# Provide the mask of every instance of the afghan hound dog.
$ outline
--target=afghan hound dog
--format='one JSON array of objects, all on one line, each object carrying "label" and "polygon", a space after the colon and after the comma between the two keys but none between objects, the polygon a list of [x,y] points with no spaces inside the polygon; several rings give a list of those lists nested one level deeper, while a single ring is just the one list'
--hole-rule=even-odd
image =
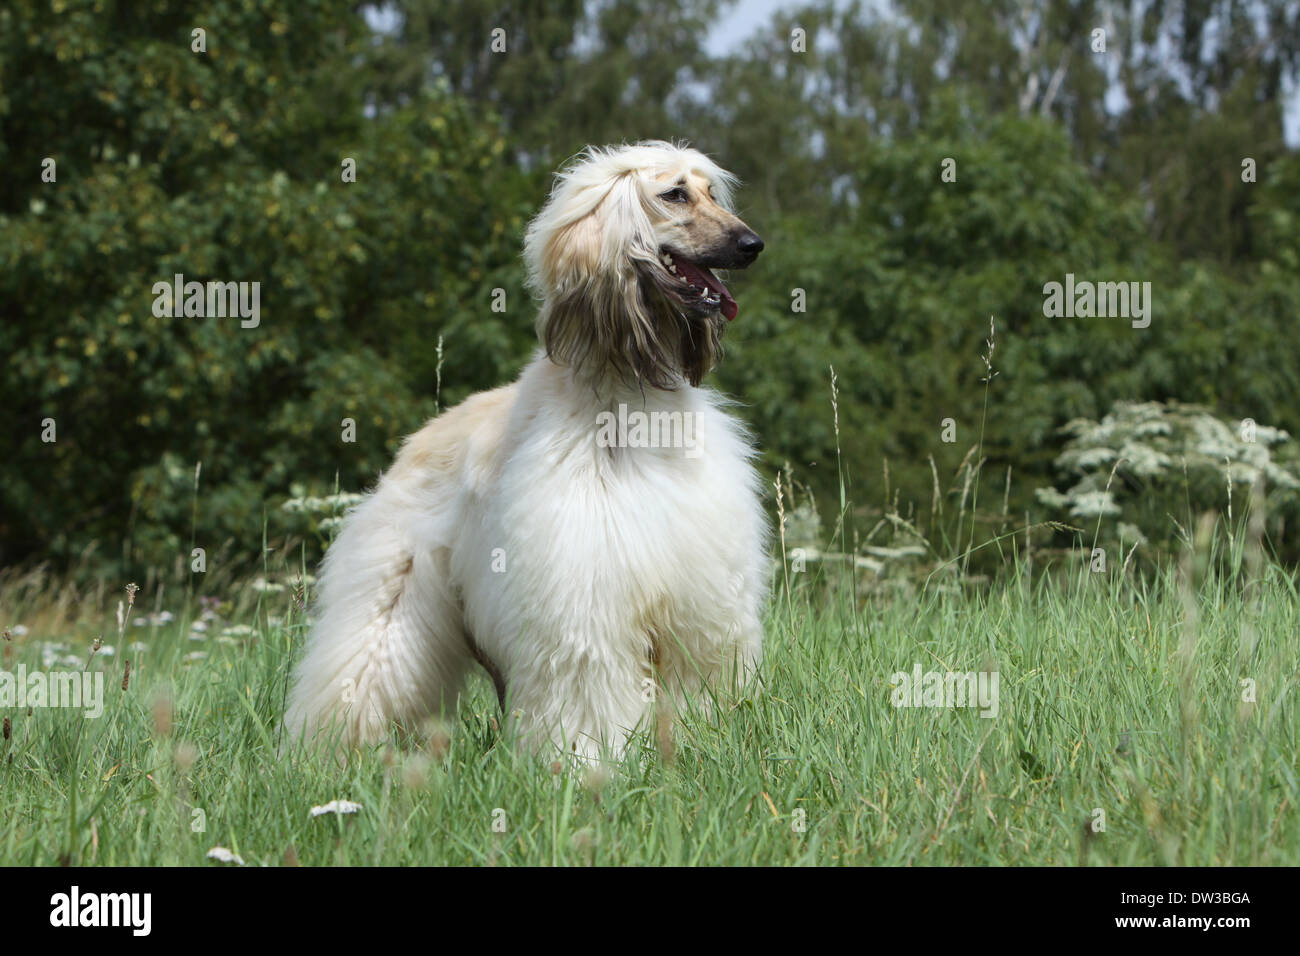
[{"label": "afghan hound dog", "polygon": [[691,700],[706,712],[715,691],[740,689],[754,678],[761,651],[761,612],[767,588],[767,529],[750,439],[722,396],[700,383],[719,358],[723,332],[739,305],[712,270],[747,267],[763,248],[763,240],[730,210],[734,178],[695,149],[653,141],[606,149],[590,148],[557,174],[549,199],[527,230],[524,255],[532,291],[542,299],[536,325],[541,347],[515,383],[472,396],[411,435],[372,493],[348,515],[323,564],[316,618],[298,663],[285,719],[286,739],[324,741],[339,754],[454,709],[466,674],[477,662],[493,679],[501,705],[525,750],[538,753],[552,745],[585,761],[623,755],[629,733],[671,722]]}]

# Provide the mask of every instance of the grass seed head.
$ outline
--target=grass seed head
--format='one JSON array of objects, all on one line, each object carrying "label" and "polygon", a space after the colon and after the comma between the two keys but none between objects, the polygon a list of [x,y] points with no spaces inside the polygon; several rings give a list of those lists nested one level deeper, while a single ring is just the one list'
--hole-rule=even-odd
[{"label": "grass seed head", "polygon": [[160,737],[166,737],[170,735],[172,729],[173,711],[172,701],[169,693],[161,690],[155,697],[152,706],[152,718],[155,734]]},{"label": "grass seed head", "polygon": [[175,765],[180,772],[185,773],[192,769],[198,757],[198,750],[191,742],[183,741],[176,745],[173,754]]}]

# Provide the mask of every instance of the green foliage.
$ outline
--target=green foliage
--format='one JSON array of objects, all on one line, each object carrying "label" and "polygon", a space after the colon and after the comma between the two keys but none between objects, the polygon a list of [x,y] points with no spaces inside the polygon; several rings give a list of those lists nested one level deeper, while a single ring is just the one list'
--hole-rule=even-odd
[{"label": "green foliage", "polygon": [[[1290,351],[1288,303],[1300,300],[1294,277],[1272,267],[1246,282],[1206,264],[1176,263],[1146,235],[1137,203],[1089,177],[1058,128],[1038,119],[985,115],[957,101],[947,101],[914,137],[866,147],[849,187],[856,201],[831,223],[790,217],[780,220],[761,263],[737,282],[744,309],[719,380],[749,404],[761,435],[782,437],[766,445],[774,467],[787,458],[822,501],[832,501],[837,486],[835,437],[831,429],[829,365],[838,373],[841,455],[854,484],[854,503],[883,511],[916,509],[931,521],[932,455],[941,476],[954,475],[972,450],[987,460],[982,476],[1002,508],[1004,474],[1012,468],[1009,515],[1036,512],[1033,489],[1050,481],[1065,422],[1078,417],[1100,418],[1118,401],[1136,398],[1197,402],[1296,431],[1300,418],[1288,397],[1300,387],[1296,364],[1279,358]],[[1095,281],[1151,281],[1154,317],[1149,328],[1137,330],[1124,318],[1047,318],[1042,287],[1069,274]],[[990,316],[994,323],[993,379],[985,386]],[[791,312],[792,289],[806,291],[807,312]],[[955,159],[956,182],[941,182],[942,163]],[[942,422],[955,424],[954,442],[944,442]]]},{"label": "green foliage", "polygon": [[[1279,79],[1300,54],[1295,19],[1229,2],[1205,63],[1197,53],[1208,12],[1184,9],[1175,32],[1161,2],[1106,22],[1127,109],[1107,109],[1107,58],[1088,46],[1101,7],[1089,0],[978,4],[955,0],[905,0],[889,16],[870,5],[823,2],[776,16],[745,48],[720,58],[703,52],[715,0],[502,5],[484,0],[394,3],[379,37],[348,3],[150,5],[22,0],[0,9],[0,155],[10,188],[0,195],[0,352],[4,353],[0,560],[69,562],[98,547],[100,573],[186,564],[192,544],[256,566],[263,534],[320,536],[279,507],[284,499],[363,490],[425,416],[513,376],[533,347],[533,306],[523,288],[519,243],[554,165],[585,143],[668,135],[689,138],[745,177],[740,212],[769,242],[756,268],[730,278],[743,307],[715,382],[745,403],[771,470],[788,462],[832,529],[843,469],[847,506],[932,527],[969,507],[983,523],[1042,519],[1034,490],[1052,483],[1070,419],[1100,420],[1120,401],[1184,401],[1300,434],[1300,358],[1291,329],[1300,295],[1300,159],[1281,142]],[[1155,310],[1148,330],[1114,319],[1045,318],[1042,287],[1070,273],[1087,280],[1151,281]],[[153,316],[154,285],[180,273],[190,280],[260,282],[262,322]],[[1293,521],[1273,542],[1287,558],[1300,555]],[[838,373],[838,438],[830,405],[830,366]],[[1243,181],[1242,158],[1255,159],[1259,182]],[[57,161],[57,182],[41,181],[44,159]],[[207,52],[192,50],[194,28],[206,30]],[[505,29],[506,53],[491,51],[495,28]],[[44,419],[56,422],[57,442],[41,441]],[[340,176],[346,158],[357,161],[356,183]],[[1152,56],[1163,36],[1174,60]]]},{"label": "green foliage", "polygon": [[[17,185],[0,220],[0,300],[6,303],[0,342],[6,361],[1,537],[8,557],[38,552],[63,558],[98,540],[132,567],[189,553],[193,518],[197,544],[211,549],[232,538],[254,563],[265,516],[297,479],[318,487],[364,487],[388,461],[402,435],[435,411],[438,337],[454,352],[457,372],[447,400],[509,375],[532,343],[528,328],[515,318],[527,300],[515,265],[525,214],[522,185],[494,128],[461,101],[431,90],[402,110],[365,120],[360,85],[346,83],[343,64],[362,50],[365,33],[347,3],[271,9],[218,4],[209,15],[183,16],[162,6],[125,17],[81,9],[62,18],[32,4],[4,11],[5,163]],[[187,280],[260,282],[261,322],[245,329],[238,318],[155,317],[153,285],[180,272]],[[500,286],[517,308],[508,316],[488,309],[492,288]],[[190,50],[189,24],[208,29],[208,53]],[[57,182],[39,180],[43,156],[57,160]],[[41,441],[41,421],[56,421],[57,442]],[[356,421],[355,444],[340,441],[346,418]],[[357,162],[356,182],[342,181],[344,158]],[[202,492],[195,501],[194,465],[203,462]]]},{"label": "green foliage", "polygon": [[[1120,403],[1100,421],[1076,419],[1065,426],[1071,440],[1056,461],[1059,469],[1075,481],[1064,493],[1049,487],[1037,490],[1039,499],[1052,508],[1063,510],[1071,520],[1101,529],[1104,518],[1130,523],[1129,541],[1163,539],[1166,549],[1176,546],[1177,531],[1185,544],[1200,515],[1207,511],[1232,515],[1235,502],[1237,517],[1247,514],[1247,506],[1258,513],[1261,531],[1270,526],[1276,531],[1295,516],[1300,480],[1296,470],[1296,450],[1287,433],[1252,421],[1224,422],[1203,408],[1175,403]],[[1105,521],[1106,537],[1113,537],[1114,521]]]},{"label": "green foliage", "polygon": [[701,48],[720,0],[677,0],[667,3],[638,0],[529,0],[512,4],[494,0],[401,0],[385,6],[401,27],[383,36],[376,50],[376,98],[383,104],[400,104],[419,93],[431,75],[476,108],[498,113],[523,163],[547,171],[588,145],[694,135],[680,120],[689,87],[710,65]]}]

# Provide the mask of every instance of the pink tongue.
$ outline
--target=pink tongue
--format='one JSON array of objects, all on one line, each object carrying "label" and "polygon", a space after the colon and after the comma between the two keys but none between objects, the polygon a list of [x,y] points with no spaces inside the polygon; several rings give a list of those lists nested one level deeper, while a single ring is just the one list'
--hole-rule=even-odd
[{"label": "pink tongue", "polygon": [[674,261],[680,273],[692,284],[698,287],[703,285],[721,297],[720,311],[729,322],[738,315],[738,305],[724,285],[710,272],[699,267],[687,260],[675,257]]}]

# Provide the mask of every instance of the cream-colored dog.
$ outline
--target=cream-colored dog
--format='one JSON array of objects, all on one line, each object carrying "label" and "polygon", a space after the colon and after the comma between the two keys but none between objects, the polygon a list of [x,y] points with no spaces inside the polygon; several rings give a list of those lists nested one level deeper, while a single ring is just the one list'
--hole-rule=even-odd
[{"label": "cream-colored dog", "polygon": [[767,585],[766,526],[749,438],[720,395],[699,383],[720,356],[720,338],[738,305],[710,269],[750,265],[764,244],[730,209],[731,176],[698,151],[657,142],[586,152],[558,175],[551,196],[527,232],[525,253],[532,287],[543,299],[536,325],[543,347],[514,384],[473,396],[412,435],[373,493],[350,514],[323,564],[318,615],[296,673],[285,722],[289,741],[306,738],[347,748],[380,740],[394,723],[411,727],[454,706],[467,671],[476,661],[488,671],[521,739],[534,751],[548,742],[588,759],[622,752],[628,735],[659,709],[680,708],[691,695],[707,706],[705,689],[733,689],[752,678],[761,652],[760,613]]}]

